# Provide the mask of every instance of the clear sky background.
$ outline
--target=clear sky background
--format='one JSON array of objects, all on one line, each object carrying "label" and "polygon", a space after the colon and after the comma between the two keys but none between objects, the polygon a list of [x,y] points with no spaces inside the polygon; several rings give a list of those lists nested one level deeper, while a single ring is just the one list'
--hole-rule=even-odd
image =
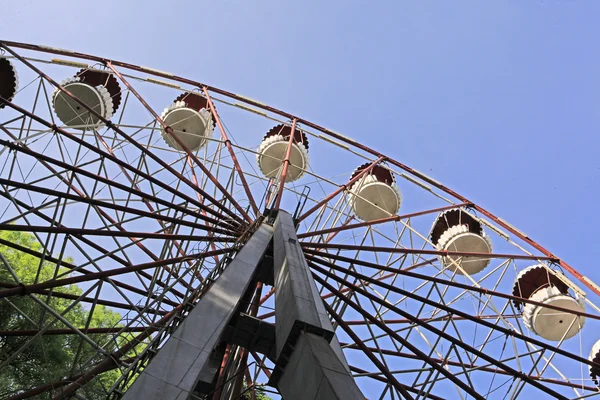
[{"label": "clear sky background", "polygon": [[352,1],[277,1],[257,0],[235,1],[54,1],[0,0],[0,38],[72,49],[172,72],[256,99],[345,134],[426,173],[513,224],[599,283],[599,262],[595,252],[599,247],[600,143],[600,2],[592,0]]}]

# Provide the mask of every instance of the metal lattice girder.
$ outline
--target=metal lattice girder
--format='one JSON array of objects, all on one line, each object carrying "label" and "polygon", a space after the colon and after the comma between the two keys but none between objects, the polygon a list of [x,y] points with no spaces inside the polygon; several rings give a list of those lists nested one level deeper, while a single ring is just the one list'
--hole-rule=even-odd
[{"label": "metal lattice girder", "polygon": [[285,399],[364,399],[352,376],[328,316],[297,238],[295,225],[291,216],[284,211],[279,210],[275,223],[273,240],[276,322],[276,346],[277,362],[270,383],[276,386]]},{"label": "metal lattice girder", "polygon": [[[261,211],[296,206],[294,228],[280,235],[278,251],[285,261],[305,259],[314,276],[280,263],[280,286],[276,295],[271,244],[199,375],[194,394],[211,399],[258,398],[269,382],[282,389],[285,398],[354,397],[344,393],[322,394],[332,389],[326,368],[346,377],[343,357],[328,357],[340,349],[327,317],[338,331],[355,380],[367,398],[538,398],[541,391],[556,399],[598,397],[597,364],[585,356],[593,341],[598,340],[598,286],[516,228],[433,179],[350,138],[260,102],[172,74],[68,50],[10,42],[0,42],[0,64],[10,64],[9,75],[0,75],[0,87],[8,82],[12,95],[0,99],[0,201],[3,229],[0,245],[8,255],[26,257],[28,272],[37,270],[35,278],[7,266],[0,283],[0,302],[21,319],[2,320],[0,335],[7,344],[2,364],[0,396],[18,399],[43,397],[59,399],[93,397],[92,390],[119,400],[182,322],[223,271],[225,253],[236,254],[259,225],[252,222]],[[288,138],[286,155],[276,156],[264,152],[262,132],[273,121],[311,138],[311,157],[326,154],[337,162],[300,169],[311,178],[287,184],[293,135]],[[378,219],[361,219],[352,203],[357,197],[380,209],[369,195],[350,189],[372,169],[387,168],[404,201],[401,214],[384,214]],[[530,298],[514,291],[522,271],[535,263],[560,274],[569,293],[587,306],[571,310]],[[453,210],[478,220],[493,245],[489,253],[463,247],[437,247],[431,237],[432,224]],[[186,148],[180,139],[190,133],[154,110],[171,106],[172,91],[178,91],[176,102],[191,95],[201,99],[202,115],[213,119],[201,148]],[[582,323],[576,339],[549,341],[536,335],[518,305],[566,314]],[[113,82],[113,113],[109,116],[80,96],[66,80],[96,73]],[[60,118],[55,98],[66,99],[79,110],[80,124]],[[489,259],[485,273],[472,274],[460,266],[470,257]],[[281,161],[276,176],[267,176],[255,163],[257,156]],[[66,357],[47,357],[55,342],[68,344]],[[102,319],[103,306],[120,316],[116,325]],[[327,312],[323,313],[314,294],[313,276]],[[296,228],[302,252],[295,253],[293,242]],[[14,238],[24,236],[36,241],[34,247]],[[21,306],[23,296],[35,302],[31,308]],[[24,83],[17,89],[16,71]],[[263,285],[274,286],[264,295]]]},{"label": "metal lattice girder", "polygon": [[[194,391],[200,380],[210,374],[206,372],[212,369],[215,360],[211,355],[222,339],[222,335],[230,320],[239,310],[239,306],[247,293],[256,271],[272,239],[273,228],[264,223],[250,238],[221,275],[148,365],[124,396],[125,400],[142,399],[148,400],[155,399],[175,399],[180,400],[187,399]],[[208,383],[212,381],[210,376]]]}]

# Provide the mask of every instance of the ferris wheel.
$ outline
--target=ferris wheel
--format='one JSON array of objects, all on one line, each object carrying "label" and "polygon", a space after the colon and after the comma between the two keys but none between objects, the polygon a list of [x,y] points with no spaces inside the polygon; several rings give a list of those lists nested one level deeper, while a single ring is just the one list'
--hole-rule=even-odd
[{"label": "ferris wheel", "polygon": [[[587,398],[599,395],[600,355],[600,287],[512,225],[430,177],[388,156],[341,134],[252,99],[163,71],[67,50],[14,42],[0,43],[0,349],[0,398],[223,399],[348,399]],[[34,367],[45,371],[25,381],[16,379]]]}]

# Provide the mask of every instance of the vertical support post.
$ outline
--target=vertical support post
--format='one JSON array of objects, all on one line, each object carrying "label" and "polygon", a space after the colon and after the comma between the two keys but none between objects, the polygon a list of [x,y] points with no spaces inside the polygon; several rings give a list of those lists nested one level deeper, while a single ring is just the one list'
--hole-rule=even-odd
[{"label": "vertical support post", "polygon": [[[252,283],[257,269],[272,239],[274,229],[264,222],[250,238],[220,276],[152,360],[124,396],[125,400],[143,399],[148,400],[185,400],[193,396],[196,388],[206,388],[210,389],[221,362],[223,348],[219,345],[223,340],[225,330],[231,320],[239,311],[239,305],[251,300],[247,296],[252,294]],[[206,389],[201,390],[206,394]]]},{"label": "vertical support post", "polygon": [[290,137],[288,143],[284,160],[283,161],[282,171],[280,177],[279,185],[275,204],[274,209],[279,209],[280,205],[286,178],[288,170],[290,163],[290,158],[292,146],[295,138],[295,133],[297,120],[295,117],[292,122]]},{"label": "vertical support post", "polygon": [[274,266],[276,318],[276,350],[277,362],[270,383],[277,388],[286,400],[309,399],[329,400],[334,399],[364,399],[352,376],[328,316],[297,238],[293,218],[285,211],[279,210],[274,227]]}]

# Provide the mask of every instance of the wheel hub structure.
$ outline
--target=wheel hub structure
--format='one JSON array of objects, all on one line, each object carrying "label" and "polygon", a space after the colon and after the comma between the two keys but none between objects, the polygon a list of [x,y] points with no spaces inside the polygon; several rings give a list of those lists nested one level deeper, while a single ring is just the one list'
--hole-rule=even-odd
[{"label": "wheel hub structure", "polygon": [[599,286],[512,225],[421,172],[341,134],[255,100],[169,73],[69,50],[12,42],[0,42],[0,345],[0,399],[137,399],[335,399],[558,398],[585,398],[598,396]]}]

